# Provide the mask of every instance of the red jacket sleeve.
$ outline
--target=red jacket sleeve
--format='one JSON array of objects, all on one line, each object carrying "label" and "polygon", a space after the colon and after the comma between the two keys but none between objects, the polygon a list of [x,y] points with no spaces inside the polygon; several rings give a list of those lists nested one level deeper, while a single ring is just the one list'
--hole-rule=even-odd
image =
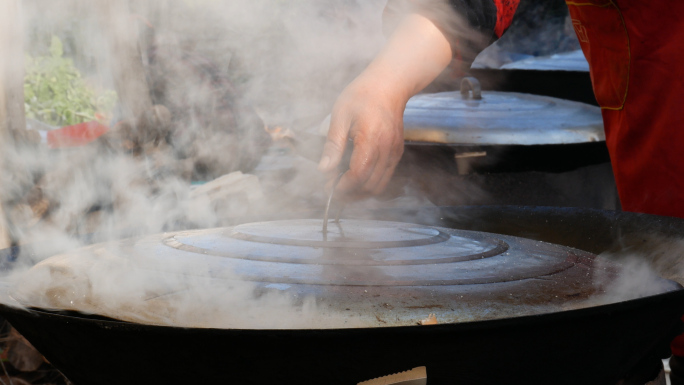
[{"label": "red jacket sleeve", "polygon": [[495,5],[497,10],[497,19],[494,31],[497,38],[500,38],[504,33],[510,26],[519,4],[520,0],[494,0]]}]

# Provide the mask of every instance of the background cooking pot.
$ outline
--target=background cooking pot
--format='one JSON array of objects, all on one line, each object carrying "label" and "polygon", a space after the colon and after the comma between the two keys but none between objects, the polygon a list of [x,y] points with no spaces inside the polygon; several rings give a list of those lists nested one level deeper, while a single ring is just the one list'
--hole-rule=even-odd
[{"label": "background cooking pot", "polygon": [[[620,208],[606,144],[601,113],[598,107],[582,103],[550,97],[514,92],[490,91],[484,90],[479,99],[476,92],[449,92],[418,95],[409,101],[404,116],[407,150],[397,173],[398,177],[416,182],[433,203],[440,205],[505,204],[584,207],[611,209]],[[468,85],[473,81],[466,78],[463,85]]]},{"label": "background cooking pot", "polygon": [[[485,73],[482,86],[473,78],[465,78],[463,83],[475,92],[443,92],[417,95],[410,100],[404,113],[405,153],[388,188],[390,195],[398,195],[406,184],[412,183],[436,205],[484,205],[499,204],[561,206],[613,209],[620,207],[606,144],[600,109],[593,105],[551,97],[508,91],[516,89],[517,83],[508,84],[521,76],[536,76],[547,80],[544,85],[553,84],[557,77],[564,78],[577,72],[560,71],[503,71]],[[319,160],[328,126],[325,122],[318,128],[307,132],[298,132],[295,146],[299,153],[315,162]],[[498,79],[505,72],[506,81]],[[582,78],[588,77],[588,73],[579,73]],[[537,91],[533,87],[522,92]]]}]

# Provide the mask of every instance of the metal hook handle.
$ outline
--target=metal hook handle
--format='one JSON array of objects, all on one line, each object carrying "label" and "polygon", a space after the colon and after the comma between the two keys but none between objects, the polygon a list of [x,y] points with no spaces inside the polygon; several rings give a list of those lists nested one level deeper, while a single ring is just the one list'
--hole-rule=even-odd
[{"label": "metal hook handle", "polygon": [[[323,225],[322,229],[324,240],[327,240],[327,232],[329,217],[329,212],[334,195],[336,189],[339,182],[345,173],[347,171],[344,171],[337,176],[333,183],[332,187],[327,203],[324,214]],[[339,221],[339,212],[337,217],[335,221]]]},{"label": "metal hook handle", "polygon": [[[329,217],[329,212],[337,186],[344,175],[350,168],[351,155],[352,155],[354,147],[353,140],[349,139],[342,158],[338,166],[339,174],[334,181],[329,196],[325,210],[322,230],[325,241],[327,238],[327,232]],[[343,205],[336,214],[335,222],[339,224],[340,215],[344,207]]]},{"label": "metal hook handle", "polygon": [[469,99],[470,95],[470,91],[472,91],[472,100],[482,100],[482,91],[480,82],[476,78],[472,77],[464,77],[461,82],[460,91],[463,99]]}]

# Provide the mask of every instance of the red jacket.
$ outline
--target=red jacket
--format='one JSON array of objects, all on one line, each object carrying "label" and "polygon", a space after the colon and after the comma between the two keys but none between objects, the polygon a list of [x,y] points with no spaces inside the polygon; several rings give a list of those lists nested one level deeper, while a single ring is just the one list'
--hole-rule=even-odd
[{"label": "red jacket", "polygon": [[588,0],[568,3],[574,26],[585,54],[590,64],[593,85],[597,100],[602,107],[608,147],[623,208],[628,211],[680,217],[684,217],[684,116],[681,105],[684,100],[684,20],[681,16],[684,12],[684,1]]}]

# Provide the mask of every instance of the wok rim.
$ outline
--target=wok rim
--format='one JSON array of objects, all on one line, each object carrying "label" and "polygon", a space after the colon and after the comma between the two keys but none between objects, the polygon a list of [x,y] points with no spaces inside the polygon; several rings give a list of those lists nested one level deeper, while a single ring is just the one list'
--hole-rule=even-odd
[{"label": "wok rim", "polygon": [[647,307],[662,303],[679,302],[684,311],[684,286],[677,289],[667,292],[609,304],[549,313],[526,315],[476,321],[468,321],[453,323],[443,323],[435,325],[408,325],[348,328],[272,329],[205,328],[147,324],[137,323],[113,319],[95,314],[79,316],[76,312],[38,308],[26,308],[16,307],[0,302],[0,315],[8,311],[15,314],[32,316],[78,322],[94,323],[107,328],[131,329],[131,328],[155,331],[183,332],[230,333],[260,333],[279,334],[324,333],[346,333],[355,332],[364,333],[370,330],[389,333],[396,332],[403,332],[434,331],[447,329],[472,330],[488,329],[492,328],[497,329],[509,327],[524,326],[528,327],[547,323],[552,324],[559,320],[567,321],[575,319],[585,319],[611,313],[618,313],[627,312],[636,308]]}]

